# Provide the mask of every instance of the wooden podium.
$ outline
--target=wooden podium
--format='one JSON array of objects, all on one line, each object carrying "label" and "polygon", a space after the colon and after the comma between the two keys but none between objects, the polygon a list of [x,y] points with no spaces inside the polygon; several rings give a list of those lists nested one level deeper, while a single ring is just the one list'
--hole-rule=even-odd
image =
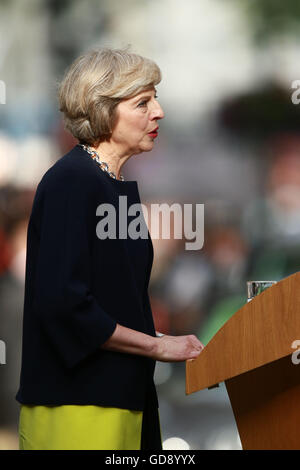
[{"label": "wooden podium", "polygon": [[189,394],[225,381],[225,383],[236,421],[243,449],[300,449],[300,366],[293,363],[291,354],[297,355],[297,349],[293,349],[292,345],[295,340],[300,340],[300,272],[288,277],[267,289],[241,308],[228,320],[207,345],[197,359],[186,361],[186,393]]}]

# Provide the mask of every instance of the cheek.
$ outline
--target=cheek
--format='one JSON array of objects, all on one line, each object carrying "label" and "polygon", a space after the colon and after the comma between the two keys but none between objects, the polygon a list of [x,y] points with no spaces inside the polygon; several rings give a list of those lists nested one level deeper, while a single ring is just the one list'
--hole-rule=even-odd
[{"label": "cheek", "polygon": [[138,139],[143,137],[148,128],[148,121],[147,117],[143,116],[138,116],[138,118],[136,118],[129,120],[124,128],[124,130],[126,129],[127,138]]},{"label": "cheek", "polygon": [[129,119],[125,119],[118,123],[118,124],[114,130],[113,135],[115,139],[121,141],[128,140],[128,137],[132,134],[133,128],[133,127]]},{"label": "cheek", "polygon": [[135,126],[139,131],[144,133],[148,128],[149,126],[148,121],[148,114],[145,113],[145,114],[140,115],[136,121],[135,122]]},{"label": "cheek", "polygon": [[148,113],[141,110],[131,113],[124,113],[120,116],[116,127],[114,133],[114,138],[120,141],[126,141],[139,140],[144,137],[145,133],[149,127],[148,122]]}]

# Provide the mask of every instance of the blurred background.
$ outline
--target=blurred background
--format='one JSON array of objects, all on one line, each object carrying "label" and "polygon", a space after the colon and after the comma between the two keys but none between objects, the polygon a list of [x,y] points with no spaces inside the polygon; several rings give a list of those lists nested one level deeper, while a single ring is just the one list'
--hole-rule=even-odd
[{"label": "blurred background", "polygon": [[[27,227],[36,187],[46,170],[77,143],[63,128],[56,95],[57,86],[66,68],[80,54],[94,47],[124,47],[130,45],[132,51],[153,59],[161,67],[163,79],[157,88],[159,100],[165,112],[154,151],[133,157],[124,168],[124,177],[138,181],[141,199],[144,204],[172,202],[205,205],[205,246],[199,251],[185,251],[184,240],[153,239],[154,261],[149,291],[157,331],[174,335],[196,334],[205,345],[218,330],[246,301],[246,280],[278,280],[300,270],[300,108],[292,97],[297,92],[291,84],[300,78],[300,3],[296,0],[226,0],[122,0],[0,0],[0,339],[6,342],[6,364],[0,365],[0,449],[18,449],[17,433],[19,405],[14,398],[18,388],[20,366]],[[241,449],[240,441],[224,384],[217,388],[185,396],[185,364],[157,363],[155,379],[159,396],[164,449]]]}]

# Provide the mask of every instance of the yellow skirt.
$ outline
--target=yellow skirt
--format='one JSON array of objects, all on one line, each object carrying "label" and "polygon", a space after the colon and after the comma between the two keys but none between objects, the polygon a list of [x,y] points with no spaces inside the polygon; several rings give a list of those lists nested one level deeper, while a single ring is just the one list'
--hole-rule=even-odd
[{"label": "yellow skirt", "polygon": [[19,421],[19,450],[140,450],[143,412],[116,408],[89,405],[37,406],[21,405]]}]

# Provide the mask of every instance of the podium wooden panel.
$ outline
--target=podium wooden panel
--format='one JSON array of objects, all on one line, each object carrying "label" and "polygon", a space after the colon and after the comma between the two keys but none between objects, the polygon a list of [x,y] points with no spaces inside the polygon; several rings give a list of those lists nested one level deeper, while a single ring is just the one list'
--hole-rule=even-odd
[{"label": "podium wooden panel", "polygon": [[241,308],[229,319],[211,340],[197,359],[186,362],[186,393],[189,394],[225,381],[226,386],[241,439],[243,449],[300,449],[300,435],[297,431],[297,425],[300,421],[300,366],[292,363],[291,356],[294,351],[291,344],[296,340],[300,340],[300,273],[296,273],[270,287]]}]

